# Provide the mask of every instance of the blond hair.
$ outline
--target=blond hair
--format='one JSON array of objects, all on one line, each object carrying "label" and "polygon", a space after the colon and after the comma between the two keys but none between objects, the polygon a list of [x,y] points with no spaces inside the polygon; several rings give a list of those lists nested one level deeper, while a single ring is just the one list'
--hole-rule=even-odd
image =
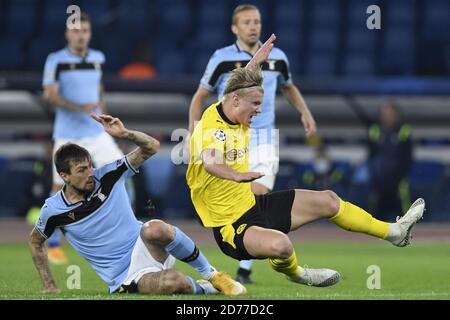
[{"label": "blond hair", "polygon": [[232,25],[236,25],[237,23],[237,15],[241,12],[245,11],[254,10],[259,11],[259,10],[256,6],[249,4],[244,4],[237,6],[234,10],[232,16]]},{"label": "blond hair", "polygon": [[263,73],[260,66],[250,66],[245,68],[238,68],[232,71],[230,77],[227,82],[224,91],[224,95],[231,93],[236,91],[239,95],[244,93],[245,89],[255,87],[262,92],[264,92],[262,85],[263,81]]}]

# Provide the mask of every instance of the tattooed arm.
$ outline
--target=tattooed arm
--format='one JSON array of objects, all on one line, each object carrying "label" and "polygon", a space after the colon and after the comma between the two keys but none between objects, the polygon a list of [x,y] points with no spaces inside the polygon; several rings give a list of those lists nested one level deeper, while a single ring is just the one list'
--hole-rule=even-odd
[{"label": "tattooed arm", "polygon": [[157,152],[160,146],[159,141],[139,131],[127,130],[119,118],[115,118],[109,115],[96,115],[94,114],[90,116],[103,125],[106,131],[113,137],[118,138],[126,139],[134,143],[139,147],[128,154],[128,160],[133,167],[137,169],[149,158]]},{"label": "tattooed arm", "polygon": [[157,152],[160,146],[159,141],[150,136],[149,136],[144,133],[137,131],[132,131],[130,130],[125,138],[126,139],[131,141],[135,143],[138,147],[127,155],[128,160],[133,167],[137,169],[149,158]]},{"label": "tattooed arm", "polygon": [[43,293],[60,293],[60,291],[57,287],[51,273],[48,262],[47,252],[45,247],[45,243],[46,239],[34,228],[30,235],[29,243],[29,247],[32,258],[35,266],[43,283],[44,287]]}]

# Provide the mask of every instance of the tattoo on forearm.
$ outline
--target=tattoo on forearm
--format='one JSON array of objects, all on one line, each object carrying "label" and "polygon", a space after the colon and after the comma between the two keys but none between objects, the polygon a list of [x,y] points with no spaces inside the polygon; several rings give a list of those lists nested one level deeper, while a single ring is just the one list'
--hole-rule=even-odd
[{"label": "tattoo on forearm", "polygon": [[45,245],[42,240],[42,236],[35,230],[33,230],[30,240],[30,249],[33,261],[38,272],[45,286],[56,286],[50,270],[48,263],[47,251],[46,250]]},{"label": "tattoo on forearm", "polygon": [[127,137],[127,139],[133,142],[137,145],[144,151],[142,155],[140,156],[145,160],[147,159],[152,155],[156,153],[156,146],[159,144],[157,140],[141,132],[134,131],[130,131]]}]

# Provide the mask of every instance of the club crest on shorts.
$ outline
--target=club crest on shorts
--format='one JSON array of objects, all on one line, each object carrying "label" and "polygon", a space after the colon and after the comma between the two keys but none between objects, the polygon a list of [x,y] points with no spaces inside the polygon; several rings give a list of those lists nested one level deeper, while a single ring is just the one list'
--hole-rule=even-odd
[{"label": "club crest on shorts", "polygon": [[222,142],[226,140],[226,135],[224,131],[220,129],[219,129],[214,132],[214,135],[217,140]]},{"label": "club crest on shorts", "polygon": [[238,235],[242,233],[245,229],[247,226],[247,224],[241,224],[238,228],[236,232]]}]

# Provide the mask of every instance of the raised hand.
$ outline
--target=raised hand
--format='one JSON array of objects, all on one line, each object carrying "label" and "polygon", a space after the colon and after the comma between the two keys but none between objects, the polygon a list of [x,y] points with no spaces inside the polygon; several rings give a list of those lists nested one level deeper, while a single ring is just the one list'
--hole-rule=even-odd
[{"label": "raised hand", "polygon": [[129,131],[125,127],[119,118],[116,118],[109,115],[101,115],[91,114],[91,117],[98,122],[102,124],[105,129],[106,132],[112,136],[116,138],[126,138],[128,135]]},{"label": "raised hand", "polygon": [[274,42],[276,38],[275,34],[272,34],[266,41],[258,50],[250,61],[247,66],[256,66],[267,60],[270,53],[274,45],[273,42]]}]

